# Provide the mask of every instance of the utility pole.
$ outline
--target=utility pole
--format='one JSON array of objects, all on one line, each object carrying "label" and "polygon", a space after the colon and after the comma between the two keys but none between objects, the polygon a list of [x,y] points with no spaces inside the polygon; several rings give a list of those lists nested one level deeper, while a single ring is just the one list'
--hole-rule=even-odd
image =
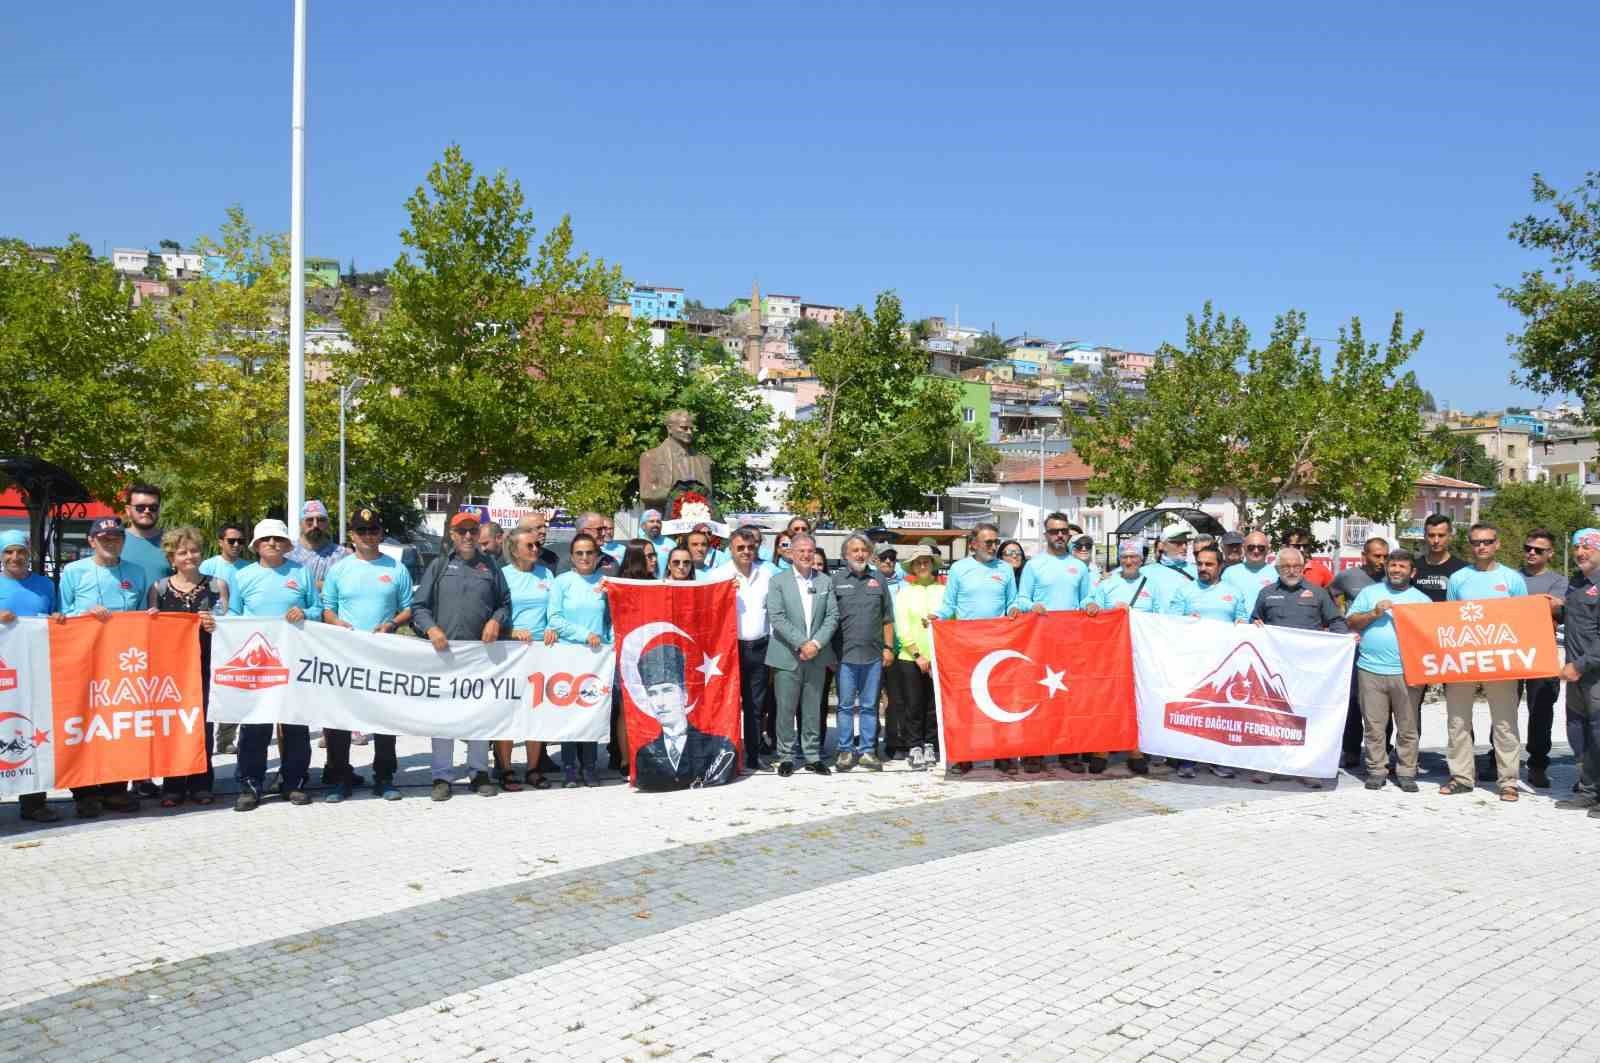
[{"label": "utility pole", "polygon": [[304,168],[307,0],[295,0],[294,19],[291,139],[292,143],[289,324],[290,328],[287,500],[287,520],[292,523],[298,520],[304,499],[304,377],[305,288],[304,265]]}]

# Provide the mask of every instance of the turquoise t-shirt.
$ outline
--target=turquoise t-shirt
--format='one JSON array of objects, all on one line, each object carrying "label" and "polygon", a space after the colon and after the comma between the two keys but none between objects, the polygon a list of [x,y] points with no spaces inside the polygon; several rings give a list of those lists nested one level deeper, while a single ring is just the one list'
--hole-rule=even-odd
[{"label": "turquoise t-shirt", "polygon": [[1050,611],[1076,610],[1093,593],[1094,579],[1087,565],[1073,556],[1058,557],[1047,552],[1034,556],[1025,565],[1016,603],[1020,609],[1028,609],[1040,602]]},{"label": "turquoise t-shirt", "polygon": [[56,601],[56,588],[48,578],[38,573],[30,573],[20,581],[0,572],[0,611],[8,611],[20,616],[42,616],[54,612]]},{"label": "turquoise t-shirt", "polygon": [[1017,581],[1010,565],[996,558],[984,564],[971,557],[964,557],[949,569],[945,593],[937,615],[944,619],[980,619],[1004,616],[1017,599]]},{"label": "turquoise t-shirt", "polygon": [[[1357,667],[1374,675],[1403,675],[1403,668],[1392,616],[1386,613],[1380,615],[1360,632],[1357,661]],[[1411,586],[1402,591],[1394,591],[1386,581],[1373,584],[1361,590],[1348,607],[1346,615],[1370,612],[1382,601],[1389,601],[1395,605],[1431,603],[1432,599],[1418,588]]]},{"label": "turquoise t-shirt", "polygon": [[552,583],[547,605],[548,626],[554,627],[562,641],[583,644],[591,634],[598,634],[603,642],[610,643],[612,637],[608,603],[602,590],[604,578],[598,571],[584,577],[575,571],[568,571],[556,577]]},{"label": "turquoise t-shirt", "polygon": [[382,555],[368,562],[352,554],[330,568],[324,580],[321,597],[323,609],[333,611],[339,619],[362,631],[371,631],[412,605],[413,585],[409,572],[393,558]]},{"label": "turquoise t-shirt", "polygon": [[1252,571],[1245,562],[1229,566],[1224,570],[1221,581],[1238,589],[1244,597],[1247,614],[1254,609],[1255,601],[1261,589],[1276,582],[1279,576],[1273,565],[1263,563],[1258,570]]},{"label": "turquoise t-shirt", "polygon": [[1524,578],[1520,573],[1506,566],[1497,563],[1490,569],[1483,572],[1472,566],[1458,570],[1449,577],[1446,600],[1461,601],[1503,598],[1527,595],[1528,591]]},{"label": "turquoise t-shirt", "polygon": [[1110,609],[1124,604],[1133,610],[1154,613],[1168,612],[1166,591],[1162,583],[1151,579],[1142,571],[1131,579],[1124,576],[1119,569],[1103,579],[1095,587],[1091,597],[1102,609]]},{"label": "turquoise t-shirt", "polygon": [[230,564],[221,555],[217,554],[207,558],[200,563],[199,570],[202,575],[213,578],[220,578],[229,584],[231,594],[234,574],[253,563],[243,557],[238,558]]},{"label": "turquoise t-shirt", "polygon": [[308,570],[298,563],[286,560],[273,569],[258,562],[250,564],[236,573],[230,592],[229,613],[236,616],[281,617],[297,605],[310,617],[321,618],[320,598]]},{"label": "turquoise t-shirt", "polygon": [[1220,581],[1209,585],[1196,580],[1179,590],[1169,604],[1169,613],[1235,623],[1248,620],[1253,606],[1245,607],[1245,596],[1238,588]]},{"label": "turquoise t-shirt", "polygon": [[501,568],[510,590],[511,600],[511,630],[527,630],[535,640],[541,638],[548,626],[548,605],[555,577],[546,566],[536,563],[525,573],[512,564]]},{"label": "turquoise t-shirt", "polygon": [[60,584],[60,609],[66,617],[83,615],[99,604],[112,611],[133,611],[148,608],[146,572],[140,566],[121,561],[113,566],[100,566],[92,556],[69,563],[63,568]]},{"label": "turquoise t-shirt", "polygon": [[152,585],[159,580],[172,575],[173,570],[159,544],[159,535],[156,541],[147,540],[128,528],[125,534],[125,539],[121,559],[123,564],[136,565],[144,571],[146,587]]}]

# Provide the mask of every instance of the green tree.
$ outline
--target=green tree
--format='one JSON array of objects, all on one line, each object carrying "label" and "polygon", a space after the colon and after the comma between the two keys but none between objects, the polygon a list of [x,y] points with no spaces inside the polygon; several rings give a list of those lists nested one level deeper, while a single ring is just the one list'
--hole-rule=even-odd
[{"label": "green tree", "polygon": [[129,292],[109,263],[97,263],[88,245],[73,235],[52,264],[39,261],[21,241],[0,241],[0,380],[0,453],[41,458],[61,466],[78,478],[94,497],[106,502],[168,447],[168,437],[162,429],[168,411],[194,402],[192,368],[182,348],[162,333],[148,308],[132,308]]},{"label": "green tree", "polygon": [[1429,441],[1438,459],[1437,470],[1445,475],[1493,488],[1499,483],[1500,464],[1489,455],[1484,447],[1467,432],[1454,432],[1444,425],[1437,425],[1429,435]]},{"label": "green tree", "polygon": [[[196,241],[200,253],[219,257],[222,268],[188,282],[161,310],[162,325],[173,342],[181,345],[192,367],[197,399],[166,409],[161,417],[169,442],[147,474],[166,488],[164,516],[169,522],[190,521],[211,529],[224,519],[252,520],[283,513],[287,493],[289,246],[285,235],[257,233],[240,207],[231,207],[219,232]],[[343,369],[308,351],[307,363],[322,370],[309,374],[305,393],[306,497],[337,497],[337,389]],[[359,424],[352,423],[351,455],[360,456],[365,438]],[[308,308],[307,326],[321,324],[321,319]]]},{"label": "green tree", "polygon": [[1577,189],[1563,196],[1538,174],[1533,175],[1533,199],[1545,213],[1530,214],[1511,226],[1509,236],[1523,248],[1543,252],[1551,258],[1549,276],[1542,269],[1523,273],[1519,286],[1499,290],[1502,298],[1525,318],[1523,330],[1508,337],[1523,371],[1514,380],[1543,394],[1571,392],[1579,396],[1593,416],[1600,415],[1600,171],[1590,171]]},{"label": "green tree", "polygon": [[789,421],[781,425],[774,473],[792,478],[786,495],[791,509],[816,513],[822,520],[857,526],[876,524],[883,515],[924,508],[926,495],[941,492],[965,476],[966,453],[951,445],[953,431],[960,431],[960,386],[955,381],[928,376],[929,356],[904,333],[900,301],[893,293],[879,294],[872,317],[859,307],[846,315],[832,328],[830,344],[817,355],[812,365],[822,389],[810,419]]},{"label": "green tree", "polygon": [[830,332],[827,328],[812,318],[805,318],[794,324],[793,337],[798,356],[803,363],[809,365],[821,350],[825,350],[830,340]]},{"label": "green tree", "polygon": [[1544,528],[1555,535],[1555,552],[1551,564],[1561,569],[1563,556],[1567,558],[1569,573],[1577,572],[1576,562],[1567,546],[1574,531],[1595,524],[1595,514],[1577,486],[1538,481],[1506,484],[1488,502],[1480,512],[1480,519],[1498,527],[1500,544],[1497,554],[1501,562],[1514,568],[1519,566],[1523,559],[1521,548],[1527,533],[1534,528]]},{"label": "green tree", "polygon": [[1162,346],[1142,396],[1117,396],[1099,416],[1072,415],[1070,422],[1075,448],[1096,471],[1090,494],[1128,503],[1155,505],[1169,498],[1198,502],[1217,494],[1234,501],[1243,524],[1281,527],[1343,514],[1390,519],[1412,500],[1415,476],[1429,463],[1427,449],[1416,446],[1421,434],[1421,391],[1412,374],[1401,369],[1421,341],[1420,332],[1407,339],[1397,313],[1386,346],[1366,342],[1358,319],[1341,329],[1331,372],[1324,370],[1320,350],[1307,338],[1304,314],[1292,311],[1278,318],[1266,345],[1255,349],[1242,322],[1214,312],[1209,302],[1198,319],[1189,317],[1185,347]]},{"label": "green tree", "polygon": [[987,359],[993,361],[1004,360],[1010,357],[1011,353],[1005,346],[1003,341],[996,335],[992,333],[983,333],[971,344],[966,353],[966,357]]}]

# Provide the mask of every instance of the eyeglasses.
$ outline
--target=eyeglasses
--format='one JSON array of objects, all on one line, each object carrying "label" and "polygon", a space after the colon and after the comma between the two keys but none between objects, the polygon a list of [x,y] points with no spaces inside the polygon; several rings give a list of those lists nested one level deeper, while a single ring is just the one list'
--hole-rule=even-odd
[{"label": "eyeglasses", "polygon": [[1529,544],[1523,547],[1524,553],[1547,554],[1552,552],[1553,548],[1544,548]]},{"label": "eyeglasses", "polygon": [[688,566],[693,563],[691,559],[678,558],[678,559],[669,560],[668,565],[669,567],[682,566]]},{"label": "eyeglasses", "polygon": [[992,547],[998,544],[999,542],[998,538],[981,538],[975,541],[980,545],[983,545]]},{"label": "eyeglasses", "polygon": [[1490,538],[1486,539],[1469,539],[1469,544],[1475,547],[1482,546],[1492,546],[1497,544],[1497,538]]},{"label": "eyeglasses", "polygon": [[222,542],[227,545],[234,546],[241,546],[245,543],[245,539],[241,537],[230,537],[222,539]]},{"label": "eyeglasses", "polygon": [[742,553],[754,552],[755,546],[749,543],[739,543],[733,545],[731,548],[733,552]]},{"label": "eyeglasses", "polygon": [[132,511],[139,512],[158,512],[160,508],[160,503],[154,503],[150,504],[133,504],[129,507]]}]

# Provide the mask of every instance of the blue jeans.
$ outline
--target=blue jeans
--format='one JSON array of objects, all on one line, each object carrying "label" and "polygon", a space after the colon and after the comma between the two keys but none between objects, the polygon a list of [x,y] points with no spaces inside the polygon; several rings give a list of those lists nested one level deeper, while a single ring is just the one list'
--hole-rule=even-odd
[{"label": "blue jeans", "polygon": [[562,742],[560,755],[564,778],[571,781],[580,777],[593,780],[595,776],[598,742]]},{"label": "blue jeans", "polygon": [[[876,745],[878,697],[882,673],[881,659],[865,664],[839,663],[837,667],[838,687],[838,706],[836,716],[836,741],[839,754],[851,752],[858,754],[874,752]],[[854,734],[858,720],[860,728],[859,740]]]}]

